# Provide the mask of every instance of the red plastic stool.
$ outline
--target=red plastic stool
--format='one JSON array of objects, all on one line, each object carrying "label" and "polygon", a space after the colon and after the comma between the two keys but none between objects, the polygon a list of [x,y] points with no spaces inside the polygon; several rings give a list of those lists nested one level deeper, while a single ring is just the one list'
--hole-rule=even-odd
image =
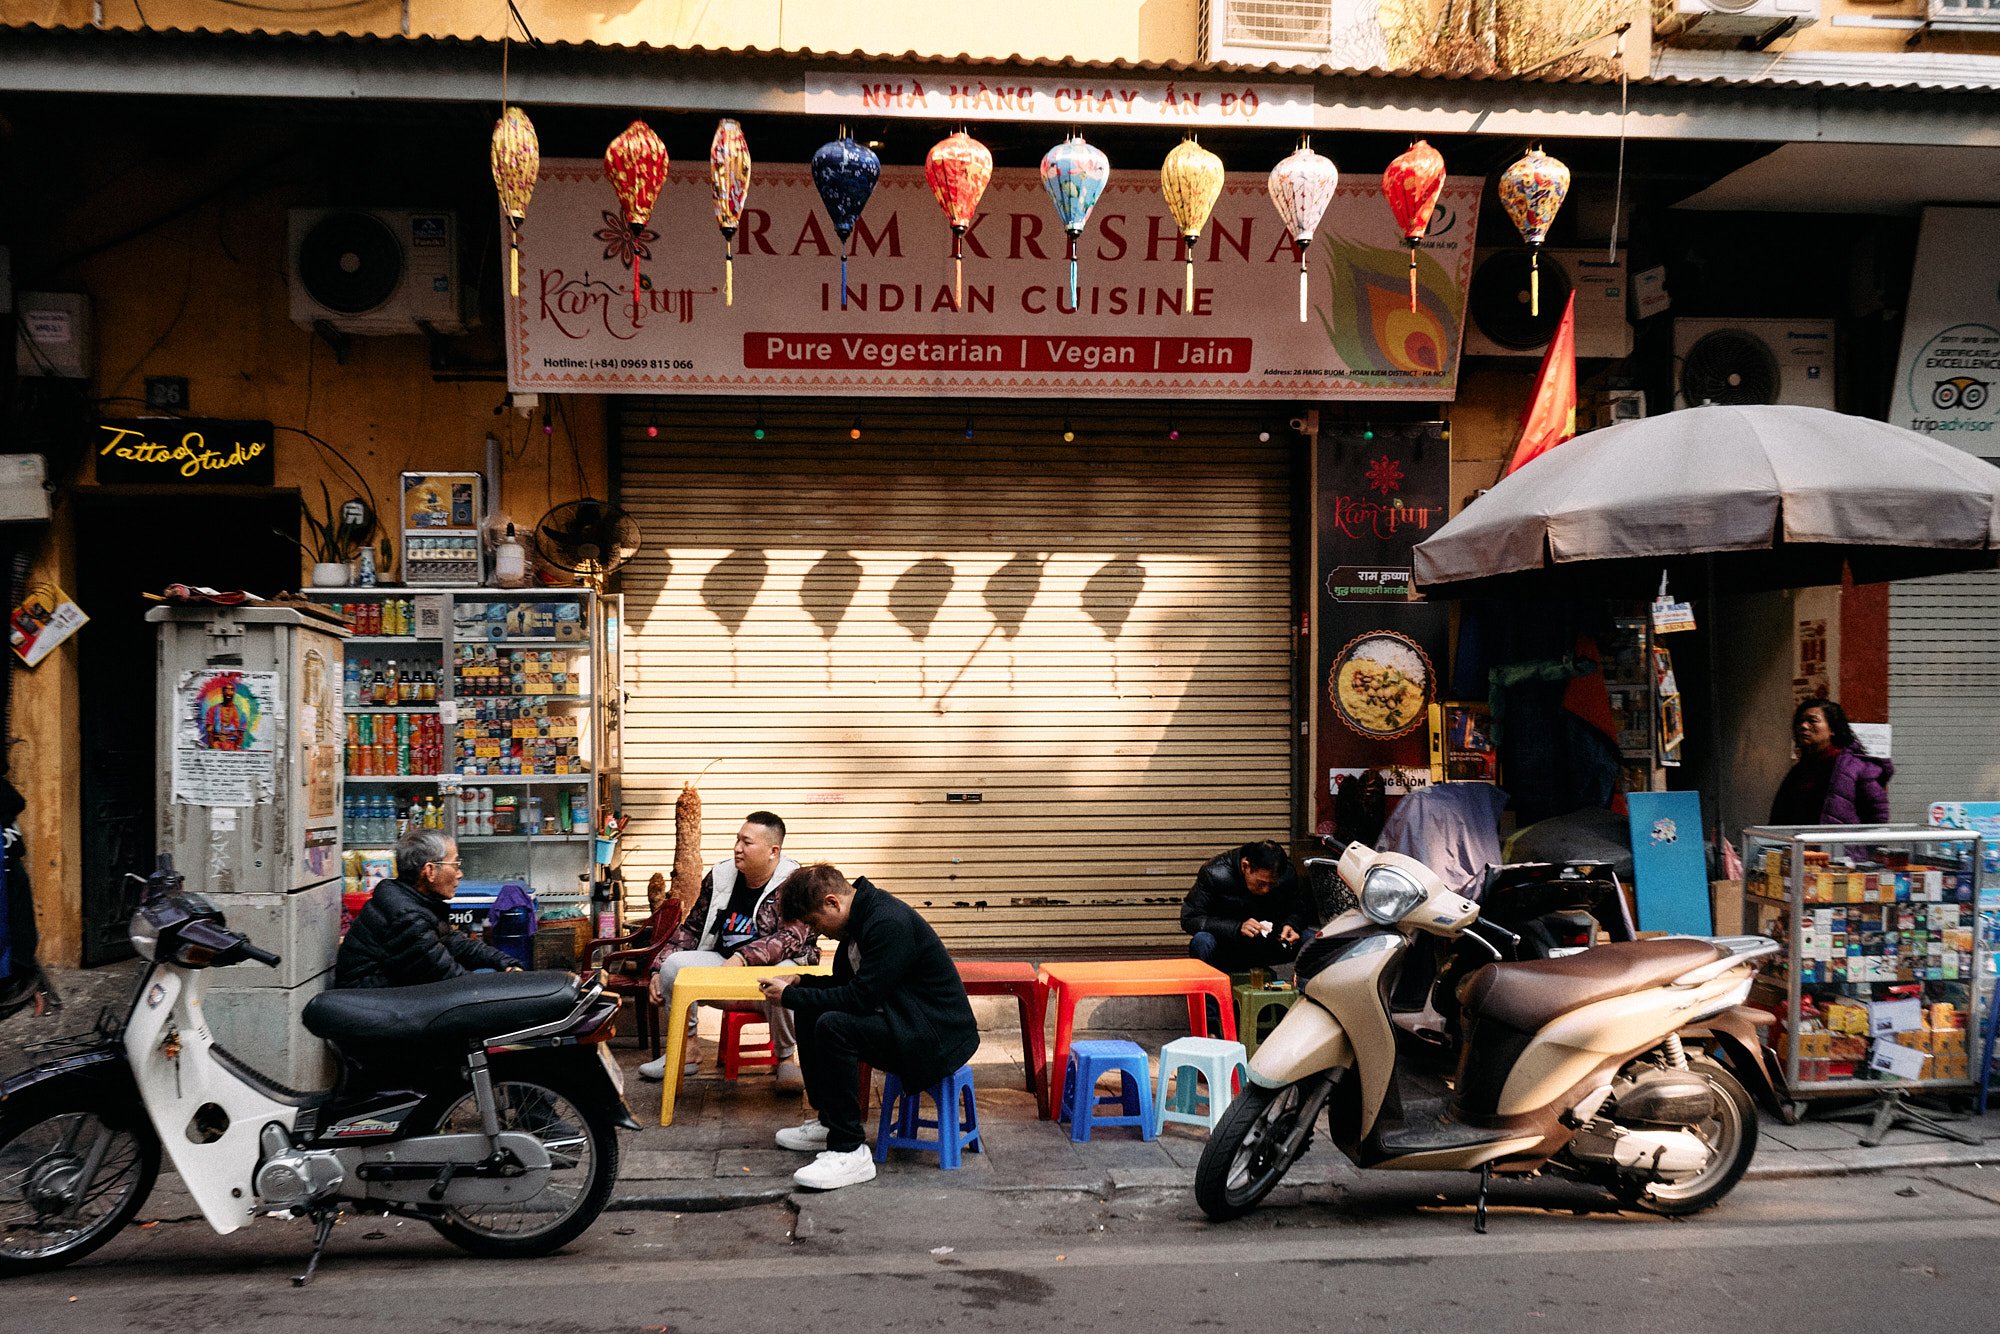
[{"label": "red plastic stool", "polygon": [[773,1067],[778,1064],[773,1043],[768,1032],[762,1043],[744,1042],[742,1034],[745,1027],[768,1024],[767,1014],[761,1005],[753,1009],[726,1010],[721,1014],[722,1022],[720,1048],[722,1073],[725,1080],[736,1080],[744,1068]]}]

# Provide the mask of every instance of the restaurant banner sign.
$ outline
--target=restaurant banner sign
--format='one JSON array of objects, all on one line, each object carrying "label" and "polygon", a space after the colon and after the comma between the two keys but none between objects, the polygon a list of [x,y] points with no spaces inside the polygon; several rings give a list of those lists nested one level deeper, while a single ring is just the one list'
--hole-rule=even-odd
[{"label": "restaurant banner sign", "polygon": [[814,70],[805,77],[805,113],[825,117],[913,117],[942,122],[993,121],[1036,121],[1063,125],[1094,123],[1203,127],[1311,128],[1315,106],[1310,86],[1122,79],[1099,74],[1065,73],[1042,76],[1009,75],[990,79],[963,74],[916,78],[907,73],[871,74],[845,70]]},{"label": "restaurant banner sign", "polygon": [[1441,675],[1448,669],[1448,608],[1417,598],[1412,583],[1413,546],[1440,528],[1448,515],[1449,451],[1440,422],[1394,426],[1331,423],[1317,437],[1315,506],[1318,589],[1315,599],[1315,823],[1330,826],[1339,785],[1376,769],[1391,796],[1430,780],[1429,706],[1442,700]]},{"label": "restaurant banner sign", "polygon": [[[963,308],[954,290],[948,227],[918,167],[887,167],[850,244],[846,309],[841,302],[839,243],[804,166],[759,166],[735,242],[734,305],[723,304],[723,242],[714,220],[706,165],[675,169],[649,224],[634,237],[596,160],[545,160],[522,241],[521,292],[507,318],[510,388],[526,392],[840,394],[1149,397],[1219,394],[1239,399],[1451,399],[1454,395],[1481,180],[1450,178],[1419,256],[1419,309],[1409,310],[1407,252],[1375,180],[1342,185],[1310,249],[1311,319],[1298,320],[1298,266],[1260,174],[1232,174],[1196,249],[1194,297],[1186,300],[1178,234],[1151,171],[1115,172],[1081,240],[1078,300],[1070,302],[1064,235],[1035,170],[997,171],[965,241]],[[631,289],[635,243],[644,282],[636,316]]]}]

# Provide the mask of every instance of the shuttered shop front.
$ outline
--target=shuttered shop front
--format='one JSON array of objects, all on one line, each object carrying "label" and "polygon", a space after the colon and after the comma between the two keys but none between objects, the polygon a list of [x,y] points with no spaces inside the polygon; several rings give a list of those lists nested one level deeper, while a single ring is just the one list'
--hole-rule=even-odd
[{"label": "shuttered shop front", "polygon": [[2000,573],[1978,572],[1892,584],[1889,641],[1889,699],[1892,751],[1897,770],[1889,790],[1895,819],[1924,821],[1929,803],[1939,801],[2000,800]]},{"label": "shuttered shop front", "polygon": [[1129,406],[972,405],[878,402],[812,405],[673,400],[627,402],[620,411],[620,498],[644,528],[647,546],[623,574],[628,620],[624,779],[628,884],[672,863],[675,797],[699,774],[705,861],[725,857],[744,813],[770,807],[789,822],[788,853],[866,875],[919,908],[954,949],[1025,953],[1178,946],[1177,905],[1201,860],[1241,839],[1288,835],[1293,755],[1290,433],[1244,414]]}]

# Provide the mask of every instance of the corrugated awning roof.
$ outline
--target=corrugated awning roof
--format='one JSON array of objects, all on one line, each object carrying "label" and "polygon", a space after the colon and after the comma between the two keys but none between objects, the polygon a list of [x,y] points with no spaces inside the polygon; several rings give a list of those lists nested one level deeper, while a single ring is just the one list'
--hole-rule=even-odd
[{"label": "corrugated awning roof", "polygon": [[[1876,57],[1670,52],[1622,98],[1616,81],[1600,76],[1506,78],[1494,75],[1173,61],[1086,61],[905,52],[737,49],[544,42],[531,53],[517,48],[513,67],[517,101],[553,106],[634,106],[757,114],[804,114],[805,74],[813,66],[870,74],[929,69],[970,73],[1067,71],[1200,80],[1258,78],[1312,91],[1315,130],[1601,138],[1988,144],[2000,142],[1987,91],[2000,82],[2000,58],[1910,54]],[[309,34],[205,30],[134,30],[0,25],[0,92],[464,103],[492,101],[500,44],[496,38]]]},{"label": "corrugated awning roof", "polygon": [[[1150,60],[1084,60],[1038,56],[892,51],[539,41],[540,50],[575,53],[599,51],[800,63],[1039,70],[1233,77],[1242,76],[1365,79],[1409,79],[1455,83],[1507,83],[1616,86],[1617,76],[1608,73],[1511,75],[1437,70],[1340,67],[1311,63]],[[2000,56],[1925,52],[1873,53],[1807,50],[1780,52],[1720,51],[1654,47],[1652,73],[1630,81],[1633,86],[1781,86],[1816,89],[1864,89],[1880,91],[1973,90],[2000,88]],[[14,33],[94,37],[108,40],[193,39],[354,47],[387,47],[498,50],[499,38],[425,35],[321,34],[262,28],[149,27],[144,28],[0,23],[0,43]]]}]

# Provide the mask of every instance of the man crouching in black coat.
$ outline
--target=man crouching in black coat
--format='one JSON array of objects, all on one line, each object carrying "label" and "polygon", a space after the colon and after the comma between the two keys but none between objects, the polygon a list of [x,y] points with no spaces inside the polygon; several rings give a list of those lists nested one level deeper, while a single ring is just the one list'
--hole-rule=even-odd
[{"label": "man crouching in black coat", "polygon": [[418,830],[407,835],[394,846],[397,877],[378,882],[367,905],[357,915],[339,949],[335,965],[334,988],[371,988],[407,986],[444,980],[478,970],[521,971],[516,960],[489,945],[455,932],[446,911],[462,876],[455,840],[436,830]]},{"label": "man crouching in black coat", "polygon": [[861,1122],[858,1079],[861,1063],[896,1073],[906,1090],[929,1089],[966,1064],[979,1046],[976,1022],[956,967],[932,927],[914,910],[859,876],[851,885],[836,867],[822,863],[796,870],[780,889],[781,917],[840,940],[830,976],[778,975],[760,982],[764,995],[796,1012],[799,1055],[808,1098],[818,1117],[776,1133],[779,1147],[818,1155],[793,1175],[797,1186],[828,1190],[871,1180],[876,1174]]}]

